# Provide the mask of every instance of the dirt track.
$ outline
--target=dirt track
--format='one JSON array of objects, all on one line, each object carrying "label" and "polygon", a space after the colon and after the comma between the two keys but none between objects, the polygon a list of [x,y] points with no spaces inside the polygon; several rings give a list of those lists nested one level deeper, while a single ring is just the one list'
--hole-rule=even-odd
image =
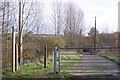
[{"label": "dirt track", "polygon": [[80,59],[82,60],[79,60],[75,63],[73,69],[72,67],[73,70],[71,71],[74,72],[70,74],[77,75],[84,75],[99,74],[113,74],[117,72],[118,72],[118,65],[114,62],[113,62],[106,58],[98,56],[92,55],[83,55]]}]

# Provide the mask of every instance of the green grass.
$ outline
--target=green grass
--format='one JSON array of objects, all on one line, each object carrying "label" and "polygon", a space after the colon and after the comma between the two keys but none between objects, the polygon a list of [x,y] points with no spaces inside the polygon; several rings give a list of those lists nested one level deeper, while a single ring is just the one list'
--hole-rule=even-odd
[{"label": "green grass", "polygon": [[[53,60],[52,58],[48,60],[47,61],[47,68],[44,68],[43,61],[41,60],[42,61],[32,63],[26,64],[19,66],[19,67],[18,71],[17,71],[13,73],[12,74],[11,69],[8,69],[2,72],[4,73],[2,74],[4,78],[16,78],[21,80],[23,78],[37,78],[35,77],[40,78],[42,78],[41,74],[42,75],[46,72],[50,70],[53,70]],[[53,74],[53,72],[49,73],[48,76],[50,78],[57,78],[57,80],[61,80],[61,78],[69,79],[71,78],[75,78],[73,77],[78,78],[82,76],[74,76],[66,72],[71,72],[71,70],[67,71],[69,70],[62,70],[56,74]],[[120,56],[112,54],[106,54],[108,55],[104,54],[97,54],[97,56],[102,56],[107,57],[114,60],[119,63],[120,63],[120,61],[116,59],[120,58]],[[63,59],[81,59],[79,58],[83,55],[80,54],[76,54],[78,55],[64,55],[60,57]],[[74,62],[68,65],[66,64],[62,64],[66,67],[63,68],[71,69],[76,62],[78,60],[61,60],[61,62],[66,62],[66,63],[70,62]],[[107,76],[105,75],[94,75],[97,76]],[[36,75],[40,75],[41,76],[36,76]]]},{"label": "green grass", "polygon": [[[60,73],[55,74],[51,73],[49,75],[50,78],[58,78],[55,80],[67,80],[75,78],[89,77],[96,77],[94,78],[99,77],[115,77],[111,74],[101,74],[89,75],[79,76],[75,76],[71,74],[65,72],[71,72],[71,70],[67,71],[68,70],[61,70]],[[79,56],[83,56],[79,54],[77,55],[67,55],[61,56],[61,58],[68,59],[78,59],[81,57]],[[62,64],[67,66],[64,68],[70,68],[76,63],[72,63],[71,65],[70,63],[68,67],[66,64]],[[111,56],[109,57],[113,56],[111,57],[114,58],[114,59],[119,57],[116,55],[111,54],[111,55],[110,54],[106,56]],[[76,62],[76,60],[64,60],[60,62],[70,62],[68,61],[72,62]],[[97,54],[97,56],[105,56],[107,55],[105,54]]]},{"label": "green grass", "polygon": [[[50,73],[49,76],[51,78],[58,78],[56,79],[61,80],[61,78],[67,78],[73,75],[69,74],[70,71],[71,73],[71,70],[62,70],[56,74]],[[73,62],[69,64],[70,65],[60,63],[65,67],[63,68],[70,69],[71,69],[77,61],[78,60],[61,60],[61,62],[66,62],[64,63]],[[62,54],[61,59],[81,59],[79,58],[83,55],[79,54],[74,54],[76,55],[63,55]],[[62,66],[61,65],[61,67],[62,67]]]},{"label": "green grass", "polygon": [[[63,77],[63,74],[65,78],[65,76],[69,76],[69,74],[65,73],[67,71],[63,70],[62,69],[62,73],[58,74],[55,76],[53,74],[53,58],[50,59],[48,59],[47,62],[47,66],[48,67],[44,68],[44,65],[42,60],[38,62],[30,63],[22,65],[20,65],[18,70],[17,71],[13,73],[11,69],[12,68],[4,70],[2,73],[3,78],[7,79],[8,78],[15,78],[19,79],[28,78],[40,78],[44,77],[40,75],[44,75],[46,73],[44,72],[51,71],[52,74],[48,75],[50,78],[58,77],[56,78],[61,77]],[[73,59],[80,58],[81,55],[79,54],[77,55],[65,55],[60,57],[66,59]],[[66,67],[68,68],[72,66],[74,65],[72,64],[68,66]],[[71,62],[74,62],[74,60],[71,60]],[[65,61],[64,59],[63,62]],[[66,61],[69,62],[68,60]]]},{"label": "green grass", "polygon": [[43,61],[37,62],[26,64],[19,66],[19,67],[18,71],[14,72],[15,73],[11,72],[11,69],[4,70],[2,75],[3,75],[4,78],[35,78],[36,76],[34,75],[39,75],[37,74],[41,75],[45,72],[46,72],[53,69],[53,60],[51,59],[50,58],[47,62],[47,66],[45,69],[44,66]]},{"label": "green grass", "polygon": [[[115,77],[111,74],[101,74],[89,75],[79,76],[75,76],[71,74],[69,74],[70,71],[71,73],[71,70],[68,71],[69,70],[61,70],[60,73],[55,74],[51,73],[49,75],[50,78],[58,78],[55,80],[67,80],[75,78],[89,77]],[[61,56],[61,58],[68,59],[81,59],[79,58],[83,55],[77,54],[79,55],[67,55]],[[68,67],[67,64],[65,68],[72,68],[75,63],[72,63],[71,65],[70,63]],[[76,60],[64,60],[60,62],[70,62],[68,61],[72,62],[76,62]],[[64,63],[63,65],[65,65]],[[67,73],[65,72],[69,72]]]},{"label": "green grass", "polygon": [[[81,59],[79,58],[83,55],[79,54],[74,54],[76,55],[64,55],[60,57],[64,59],[69,59],[67,60],[62,60],[61,63],[63,62],[63,66],[65,67],[62,67],[66,69],[70,69],[74,66],[73,65],[78,61],[73,59]],[[61,70],[61,72],[71,72],[71,70]],[[72,60],[71,61],[71,59],[72,59]]]},{"label": "green grass", "polygon": [[115,53],[107,53],[105,54],[97,54],[97,56],[102,56],[108,58],[113,61],[119,64],[120,64],[120,55],[119,55]]}]

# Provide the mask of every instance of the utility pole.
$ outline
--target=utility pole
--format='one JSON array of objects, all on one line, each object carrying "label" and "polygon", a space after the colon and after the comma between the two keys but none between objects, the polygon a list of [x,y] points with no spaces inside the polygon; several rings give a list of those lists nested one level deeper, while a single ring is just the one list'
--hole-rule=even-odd
[{"label": "utility pole", "polygon": [[19,36],[18,40],[19,38],[18,42],[19,40],[18,46],[19,50],[18,48],[19,56],[19,64],[21,65],[23,63],[22,52],[23,52],[22,49],[23,45],[22,40],[23,42],[22,37],[22,31],[23,27],[22,20],[22,6],[23,0],[19,0]]},{"label": "utility pole", "polygon": [[18,62],[18,44],[15,44],[15,71],[19,70],[18,69],[18,65],[19,67]]},{"label": "utility pole", "polygon": [[14,26],[12,28],[12,72],[15,72],[15,37]]},{"label": "utility pole", "polygon": [[95,50],[96,44],[96,15],[95,18],[95,26],[94,30],[95,28],[94,33],[94,54],[96,52],[96,48]]}]

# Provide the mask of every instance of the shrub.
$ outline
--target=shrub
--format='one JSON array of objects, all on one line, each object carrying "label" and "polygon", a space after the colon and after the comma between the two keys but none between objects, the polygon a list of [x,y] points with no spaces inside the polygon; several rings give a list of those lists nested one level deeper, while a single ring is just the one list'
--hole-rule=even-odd
[{"label": "shrub", "polygon": [[63,36],[47,36],[43,38],[44,44],[44,45],[48,45],[47,46],[48,53],[52,53],[52,52],[55,46],[56,47],[64,47],[65,45],[65,41]]},{"label": "shrub", "polygon": [[[55,36],[51,35],[45,36],[38,36],[40,35],[36,36],[38,38],[32,38],[32,40],[28,40],[30,41],[24,43],[24,58],[40,58],[38,59],[42,58],[42,57],[44,54],[44,46],[47,45],[47,49],[48,55],[51,55],[53,53],[54,47],[64,47],[65,43],[64,37],[62,36]],[[34,39],[35,42],[33,42]],[[31,37],[30,35],[29,37]]]}]

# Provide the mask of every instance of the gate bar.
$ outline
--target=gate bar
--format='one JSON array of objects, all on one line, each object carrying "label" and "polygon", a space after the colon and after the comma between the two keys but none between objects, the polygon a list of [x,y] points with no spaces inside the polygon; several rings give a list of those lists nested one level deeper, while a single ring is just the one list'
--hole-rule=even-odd
[{"label": "gate bar", "polygon": [[116,46],[108,47],[110,46],[106,47],[80,47],[78,48],[74,47],[70,47],[58,48],[61,49],[111,49],[116,48],[120,48],[120,46]]},{"label": "gate bar", "polygon": [[55,47],[54,50],[54,74],[56,74],[56,59],[57,47]]}]

